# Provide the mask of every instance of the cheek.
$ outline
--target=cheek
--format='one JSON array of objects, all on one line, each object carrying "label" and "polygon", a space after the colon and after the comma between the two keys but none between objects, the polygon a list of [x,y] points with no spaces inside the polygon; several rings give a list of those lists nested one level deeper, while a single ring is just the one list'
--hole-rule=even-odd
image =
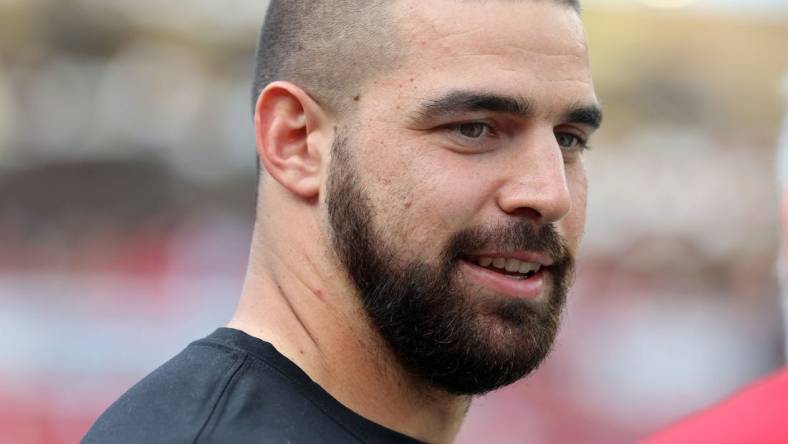
[{"label": "cheek", "polygon": [[585,226],[588,188],[584,167],[578,166],[577,170],[568,171],[568,184],[572,200],[572,210],[560,223],[563,233],[573,251],[578,248],[583,236]]},{"label": "cheek", "polygon": [[357,157],[359,168],[358,174],[360,183],[364,188],[372,211],[372,223],[376,230],[380,239],[385,241],[389,248],[399,252],[406,259],[410,259],[416,252],[412,246],[417,245],[429,246],[430,231],[435,222],[426,219],[427,213],[424,209],[429,207],[426,202],[433,193],[435,187],[422,171],[423,167],[417,162],[411,162],[404,154],[397,152],[400,146],[391,143],[374,150],[366,150]]},{"label": "cheek", "polygon": [[448,238],[472,222],[478,206],[475,197],[481,196],[481,184],[470,183],[467,174],[458,174],[465,168],[461,159],[454,158],[445,151],[432,149],[428,146],[419,146],[410,141],[410,145],[389,145],[374,155],[370,154],[363,164],[365,169],[362,173],[374,211],[374,224],[391,247],[403,253],[409,258],[422,257],[434,257],[441,253]]},{"label": "cheek", "polygon": [[395,177],[382,177],[375,180],[374,201],[376,225],[385,231],[384,235],[399,249],[408,251],[410,245],[422,257],[440,253],[447,238],[460,229],[466,215],[463,214],[464,196],[459,190],[423,168],[409,168],[407,174],[402,174]]}]

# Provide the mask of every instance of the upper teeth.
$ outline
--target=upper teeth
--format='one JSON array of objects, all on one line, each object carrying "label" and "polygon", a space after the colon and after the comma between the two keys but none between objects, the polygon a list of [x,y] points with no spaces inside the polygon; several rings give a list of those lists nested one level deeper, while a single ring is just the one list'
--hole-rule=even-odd
[{"label": "upper teeth", "polygon": [[530,272],[534,272],[540,269],[541,265],[536,263],[522,261],[515,259],[498,257],[494,258],[486,257],[481,257],[476,260],[478,264],[484,267],[492,266],[499,269],[504,269],[509,272],[517,272],[522,274],[526,274]]}]

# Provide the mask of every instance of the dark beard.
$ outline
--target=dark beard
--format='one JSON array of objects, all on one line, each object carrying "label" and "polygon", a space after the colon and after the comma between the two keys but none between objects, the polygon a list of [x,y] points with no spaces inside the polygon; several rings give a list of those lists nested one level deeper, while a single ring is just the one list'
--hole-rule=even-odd
[{"label": "dark beard", "polygon": [[[530,222],[520,219],[494,229],[477,227],[458,232],[449,240],[436,267],[420,260],[404,264],[387,244],[385,236],[373,226],[369,200],[356,175],[345,140],[338,137],[334,145],[327,195],[327,202],[333,249],[359,292],[365,310],[371,321],[394,352],[406,371],[431,386],[459,395],[481,394],[512,383],[536,369],[547,355],[556,336],[573,266],[572,257],[552,225],[546,225],[538,229]],[[552,290],[545,301],[538,302],[469,292],[457,273],[457,267],[464,254],[483,249],[491,251],[526,250],[544,252],[556,261],[548,270],[552,281]]]}]

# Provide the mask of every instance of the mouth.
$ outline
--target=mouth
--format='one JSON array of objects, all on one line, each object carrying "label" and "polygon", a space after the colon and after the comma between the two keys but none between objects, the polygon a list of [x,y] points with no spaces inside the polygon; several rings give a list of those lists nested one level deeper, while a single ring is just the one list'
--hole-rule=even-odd
[{"label": "mouth", "polygon": [[542,265],[538,263],[523,261],[513,258],[508,258],[500,257],[468,257],[465,261],[470,261],[474,264],[494,272],[496,272],[512,278],[521,280],[530,278],[542,270]]},{"label": "mouth", "polygon": [[545,285],[545,274],[549,272],[549,268],[552,263],[549,259],[538,255],[528,254],[520,254],[513,258],[514,254],[479,254],[481,255],[465,256],[461,258],[462,267],[467,276],[472,280],[495,293],[515,298],[532,299],[537,299],[544,293]]}]

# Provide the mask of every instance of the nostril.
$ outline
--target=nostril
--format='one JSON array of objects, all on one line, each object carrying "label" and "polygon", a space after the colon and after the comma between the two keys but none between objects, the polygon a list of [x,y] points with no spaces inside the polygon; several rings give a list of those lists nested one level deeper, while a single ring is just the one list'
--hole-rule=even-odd
[{"label": "nostril", "polygon": [[541,220],[543,216],[539,211],[530,207],[519,207],[507,212],[511,215],[520,218],[528,219],[537,222]]}]

